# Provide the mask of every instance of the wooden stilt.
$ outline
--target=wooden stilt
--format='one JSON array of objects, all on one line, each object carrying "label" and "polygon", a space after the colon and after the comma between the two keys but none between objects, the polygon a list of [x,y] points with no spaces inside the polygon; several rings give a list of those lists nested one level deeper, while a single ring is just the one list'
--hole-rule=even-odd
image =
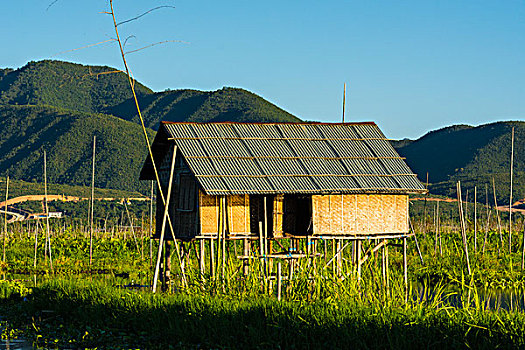
[{"label": "wooden stilt", "polygon": [[243,272],[244,276],[247,276],[249,273],[249,262],[247,258],[249,256],[250,252],[250,242],[248,239],[244,239],[243,242],[243,254],[245,258],[243,260]]},{"label": "wooden stilt", "polygon": [[205,243],[204,239],[199,239],[199,271],[201,276],[204,276],[205,272]]},{"label": "wooden stilt", "polygon": [[[168,188],[162,221],[161,230],[158,249],[157,258],[153,280],[152,288],[152,292],[155,293],[156,291],[159,272],[162,255],[164,240],[165,231],[166,223],[168,216],[169,203],[170,203],[174,169],[176,156],[176,150],[174,149],[171,162],[170,172],[170,176],[168,182]],[[181,265],[182,272],[183,270]],[[180,263],[182,264],[182,260]]]},{"label": "wooden stilt", "polygon": [[342,258],[343,252],[341,248],[342,247],[342,243],[340,239],[338,239],[337,242],[337,251],[340,252],[337,256],[336,262],[337,264],[337,275],[340,276],[341,276],[342,270]]},{"label": "wooden stilt", "polygon": [[211,277],[214,278],[215,278],[216,274],[215,255],[215,240],[216,239],[212,238],[210,240],[210,269]]},{"label": "wooden stilt", "polygon": [[281,262],[278,262],[277,267],[277,298],[279,302],[281,299],[281,286],[282,282],[281,269]]},{"label": "wooden stilt", "polygon": [[361,244],[362,244],[360,240],[357,240],[356,243],[356,253],[357,271],[357,277],[359,283],[361,280]]},{"label": "wooden stilt", "polygon": [[403,239],[403,272],[404,282],[406,293],[408,290],[408,276],[407,257],[407,239],[405,236]]},{"label": "wooden stilt", "polygon": [[[168,292],[171,288],[171,275],[170,277],[171,271],[171,246],[170,241],[166,240],[165,243],[165,252],[164,256],[165,260],[164,267],[164,290]],[[183,246],[182,243],[181,246]]]}]

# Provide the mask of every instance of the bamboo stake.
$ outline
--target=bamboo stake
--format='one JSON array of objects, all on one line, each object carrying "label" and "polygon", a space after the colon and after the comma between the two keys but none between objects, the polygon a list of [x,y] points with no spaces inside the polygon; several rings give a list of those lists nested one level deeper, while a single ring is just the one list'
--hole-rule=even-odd
[{"label": "bamboo stake", "polygon": [[475,185],[474,192],[474,251],[477,252],[477,188]]},{"label": "bamboo stake", "polygon": [[407,298],[408,288],[408,275],[407,256],[407,238],[405,237],[403,237],[403,274],[405,289],[406,294],[406,298],[405,299]]},{"label": "bamboo stake", "polygon": [[9,176],[7,176],[6,181],[6,192],[4,210],[4,225],[3,246],[3,260],[2,260],[5,264],[6,258],[6,242],[8,231],[7,215],[8,205],[9,182]]},{"label": "bamboo stake", "polygon": [[152,180],[151,182],[151,186],[150,205],[150,215],[149,234],[149,250],[150,266],[150,268],[152,264],[152,260],[153,242],[152,236],[153,216],[153,196],[154,184]]},{"label": "bamboo stake", "polygon": [[38,226],[39,220],[38,218],[35,227],[35,238],[34,255],[34,268],[36,268],[37,264],[37,255],[38,237]]},{"label": "bamboo stake", "polygon": [[138,242],[134,231],[132,218],[131,218],[129,210],[127,204],[127,200],[128,199],[124,198],[124,203],[126,211],[130,225],[131,231],[133,236],[137,251],[138,254],[140,254],[140,252]]},{"label": "bamboo stake", "polygon": [[496,196],[495,181],[494,176],[493,179],[493,186],[494,202],[497,219],[498,228],[499,232],[500,240],[501,247],[503,247],[503,239],[501,226],[501,222],[500,218],[499,213]]},{"label": "bamboo stake", "polygon": [[424,263],[421,251],[419,245],[418,240],[416,234],[416,233],[413,228],[410,218],[409,217],[409,222],[410,228],[413,234],[415,240],[416,246],[421,263],[424,264]]},{"label": "bamboo stake", "polygon": [[44,149],[44,178],[45,204],[46,226],[46,239],[49,251],[49,257],[50,267],[51,271],[53,271],[53,267],[51,249],[51,244],[49,228],[49,212],[48,205],[47,184],[47,169],[46,152]]},{"label": "bamboo stake", "polygon": [[487,184],[485,184],[486,194],[486,223],[485,227],[484,240],[483,244],[482,253],[486,252],[485,251],[488,233],[489,229],[490,221],[490,217],[491,211],[489,211],[488,196],[488,188]]},{"label": "bamboo stake", "polygon": [[279,302],[281,299],[281,286],[282,282],[281,269],[281,262],[278,262],[277,267],[277,298]]},{"label": "bamboo stake", "polygon": [[522,252],[522,260],[521,267],[523,271],[525,268],[525,219],[523,222],[523,235]]},{"label": "bamboo stake", "polygon": [[227,220],[227,203],[226,196],[223,196],[222,200],[223,202],[223,207],[222,234],[222,276],[223,280],[225,279],[226,275],[226,257],[227,253],[226,246],[226,242]]},{"label": "bamboo stake", "polygon": [[[110,15],[111,15],[116,36],[116,40],[118,43],[121,56],[125,69],[126,74],[137,112],[140,120],[145,142],[154,172],[157,185],[158,195],[159,193],[163,205],[167,205],[166,199],[162,190],[162,188],[158,170],[156,165],[144,120],[141,112],[136,93],[134,88],[135,84],[130,72],[125,55],[123,46],[118,29],[118,26],[113,5],[113,0],[109,0],[110,12],[103,12]],[[170,218],[169,213],[167,215],[167,222],[169,224],[178,258],[180,264],[182,264],[181,258],[178,247],[178,244],[174,236],[174,232]],[[181,268],[182,279],[184,284],[187,284],[184,268]]]},{"label": "bamboo stake", "polygon": [[93,139],[93,148],[92,167],[92,171],[91,192],[90,215],[90,233],[89,256],[89,265],[91,268],[92,262],[93,239],[93,225],[94,203],[94,189],[95,167],[95,156],[96,138],[96,134]]},{"label": "bamboo stake", "polygon": [[509,205],[509,253],[513,252],[512,251],[512,246],[511,248],[512,240],[512,201],[513,195],[512,197],[513,185],[513,166],[514,144],[514,127],[512,127],[511,144],[511,149],[510,170],[510,184]]},{"label": "bamboo stake", "polygon": [[[162,249],[164,241],[165,228],[166,224],[170,198],[171,198],[171,194],[176,155],[176,150],[174,148],[171,163],[170,172],[170,176],[168,182],[168,189],[166,201],[164,207],[164,214],[163,214],[161,230],[159,241],[158,252],[153,281],[152,292],[155,293],[157,288],[157,282],[159,274],[160,264],[162,256]],[[182,265],[182,259],[181,262],[181,267]],[[178,250],[178,247],[175,248]]]},{"label": "bamboo stake", "polygon": [[460,181],[458,181],[457,186],[458,205],[461,229],[462,236],[467,265],[468,273],[471,276],[471,272],[470,265],[468,251],[468,244],[466,234],[465,223],[463,209],[461,197],[461,186]]}]

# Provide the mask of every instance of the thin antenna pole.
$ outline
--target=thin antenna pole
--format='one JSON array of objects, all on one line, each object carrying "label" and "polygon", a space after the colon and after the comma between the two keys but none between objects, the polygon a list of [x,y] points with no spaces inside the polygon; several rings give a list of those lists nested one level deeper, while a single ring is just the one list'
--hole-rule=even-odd
[{"label": "thin antenna pole", "polygon": [[512,233],[512,202],[513,180],[513,165],[514,143],[514,127],[512,127],[511,144],[511,150],[510,171],[510,185],[509,206],[509,253],[511,253]]},{"label": "thin antenna pole", "polygon": [[91,192],[90,225],[90,241],[89,260],[89,264],[91,267],[92,262],[92,258],[93,236],[93,226],[94,204],[94,190],[95,168],[95,154],[96,140],[96,136],[94,136],[93,141],[93,149],[92,170],[92,175]]},{"label": "thin antenna pole", "polygon": [[345,123],[345,110],[346,94],[346,83],[344,83],[343,99],[342,116],[342,123]]}]

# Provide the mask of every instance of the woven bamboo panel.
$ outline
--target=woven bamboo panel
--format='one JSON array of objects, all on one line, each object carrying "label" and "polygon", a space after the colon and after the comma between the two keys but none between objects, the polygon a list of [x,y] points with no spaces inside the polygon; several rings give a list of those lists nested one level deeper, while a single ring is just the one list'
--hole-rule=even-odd
[{"label": "woven bamboo panel", "polygon": [[378,233],[385,232],[385,224],[383,216],[383,200],[382,195],[369,195],[369,233]]},{"label": "woven bamboo panel", "polygon": [[397,195],[396,198],[396,203],[397,221],[396,219],[397,232],[409,232],[408,215],[408,195]]},{"label": "woven bamboo panel", "polygon": [[284,195],[276,195],[274,199],[273,206],[273,236],[277,238],[283,237],[283,207]]},{"label": "woven bamboo panel", "polygon": [[343,234],[355,234],[357,229],[357,211],[358,213],[357,204],[357,195],[349,194],[351,195],[343,195],[343,211],[342,216],[344,221],[343,226]]},{"label": "woven bamboo panel", "polygon": [[218,216],[219,200],[218,196],[205,195],[202,191],[199,191],[199,204],[200,214],[201,234],[217,234],[219,225]]},{"label": "woven bamboo panel", "polygon": [[383,205],[383,218],[385,226],[385,232],[394,233],[398,232],[397,221],[397,215],[398,217],[397,208],[397,197],[399,196],[393,195],[382,195]]},{"label": "woven bamboo panel", "polygon": [[370,234],[370,219],[371,221],[370,212],[369,195],[357,195],[357,213],[356,232],[359,233]]},{"label": "woven bamboo panel", "polygon": [[313,212],[314,234],[328,234],[330,231],[330,221],[331,221],[329,196],[317,195],[312,195],[313,205]]},{"label": "woven bamboo panel", "polygon": [[329,202],[330,214],[331,218],[329,230],[335,234],[343,234],[343,205],[343,201],[344,195],[329,195]]},{"label": "woven bamboo panel", "polygon": [[250,217],[245,213],[248,209],[249,204],[249,200],[246,195],[235,195],[227,197],[227,205],[228,217],[229,233],[243,233],[247,232],[250,226],[249,221],[247,222],[247,217]]}]

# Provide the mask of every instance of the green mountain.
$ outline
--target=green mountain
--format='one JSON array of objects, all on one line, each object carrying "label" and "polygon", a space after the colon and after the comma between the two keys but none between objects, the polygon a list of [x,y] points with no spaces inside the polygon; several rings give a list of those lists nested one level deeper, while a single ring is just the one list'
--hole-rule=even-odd
[{"label": "green mountain", "polygon": [[428,174],[431,192],[456,197],[456,182],[461,180],[463,195],[468,190],[472,199],[475,186],[477,189],[477,196],[481,201],[485,202],[485,186],[489,195],[489,202],[493,203],[492,181],[494,179],[498,204],[509,203],[510,188],[511,130],[515,127],[513,199],[525,199],[525,122],[510,121],[493,123],[474,127],[466,125],[457,125],[430,132],[417,140],[411,142],[403,141],[393,143],[400,155],[406,157],[407,162],[413,171],[417,173],[421,181],[425,183]]},{"label": "green mountain", "polygon": [[[124,73],[119,72],[114,68],[102,66],[87,66],[66,62],[45,60],[37,62],[30,62],[20,69],[8,71],[0,82],[0,104],[21,105],[46,105],[78,111],[94,113],[102,113],[106,108],[123,102],[131,97],[128,80]],[[136,82],[135,87],[138,96],[152,94],[151,90]]]},{"label": "green mountain", "polygon": [[[139,98],[139,103],[147,127],[157,129],[160,121],[188,121],[203,122],[208,121],[267,122],[297,122],[301,120],[255,94],[239,88],[224,88],[216,91],[178,90],[161,92],[149,95],[144,95]],[[106,112],[130,121],[139,122],[134,101],[131,99],[106,110]]]},{"label": "green mountain", "polygon": [[[43,151],[47,152],[48,182],[76,185],[90,185],[91,179],[93,136],[97,135],[96,148],[96,187],[111,188],[132,191],[139,189],[138,179],[139,171],[146,156],[145,147],[140,126],[136,124],[111,116],[78,112],[47,106],[18,106],[0,105],[0,168],[4,176],[8,173],[12,178],[43,182]],[[147,188],[146,183],[139,188]],[[151,139],[154,133],[150,131]]]},{"label": "green mountain", "polygon": [[[93,135],[97,136],[96,157],[96,186],[130,191],[138,190],[147,191],[148,185],[138,181],[138,174],[147,153],[143,136],[126,76],[112,67],[88,66],[66,62],[45,60],[37,62],[31,62],[19,69],[0,69],[0,176],[8,175],[15,179],[41,182],[43,177],[43,150],[47,152],[49,182],[74,185],[89,185],[91,180],[91,164]],[[157,128],[160,121],[299,121],[295,117],[253,93],[242,89],[226,88],[212,92],[189,90],[180,90],[155,93],[136,81],[135,86],[147,128]],[[148,129],[151,141],[154,134],[153,129]]]}]

